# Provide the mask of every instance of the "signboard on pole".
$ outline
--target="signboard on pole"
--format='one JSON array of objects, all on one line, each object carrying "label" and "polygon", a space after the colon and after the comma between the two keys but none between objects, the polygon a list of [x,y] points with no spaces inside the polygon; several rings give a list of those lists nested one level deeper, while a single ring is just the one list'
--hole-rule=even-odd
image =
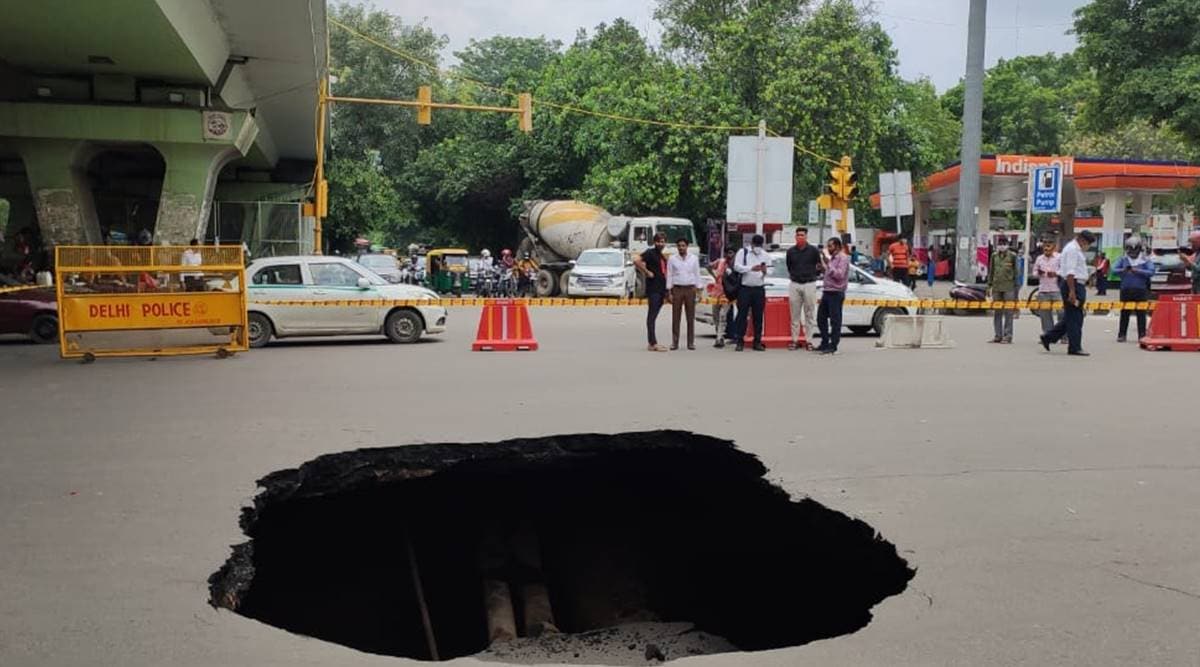
[{"label": "signboard on pole", "polygon": [[819,210],[818,202],[815,200],[809,200],[808,207],[808,223],[811,228],[819,225]]},{"label": "signboard on pole", "polygon": [[755,223],[759,192],[758,184],[760,145],[762,149],[763,174],[762,205],[765,223],[788,225],[792,223],[792,198],[794,143],[793,138],[762,138],[755,136],[730,136],[728,145],[727,194],[726,220],[731,223]]},{"label": "signboard on pole", "polygon": [[1044,166],[1033,168],[1031,173],[1032,183],[1031,213],[1055,213],[1060,211],[1061,205],[1062,183],[1062,169],[1058,166]]},{"label": "signboard on pole", "polygon": [[910,171],[894,171],[879,174],[881,213],[881,217],[899,217],[913,214],[912,180]]}]

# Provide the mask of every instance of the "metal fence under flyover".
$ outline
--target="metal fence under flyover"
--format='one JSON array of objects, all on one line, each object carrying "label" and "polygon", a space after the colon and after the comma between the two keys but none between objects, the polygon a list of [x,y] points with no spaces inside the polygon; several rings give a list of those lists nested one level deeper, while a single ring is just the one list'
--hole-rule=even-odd
[{"label": "metal fence under flyover", "polygon": [[242,201],[215,201],[211,220],[206,233],[206,242],[215,245],[245,243],[251,257],[261,257],[310,254],[313,246],[313,226],[303,217],[301,203],[295,202]]}]

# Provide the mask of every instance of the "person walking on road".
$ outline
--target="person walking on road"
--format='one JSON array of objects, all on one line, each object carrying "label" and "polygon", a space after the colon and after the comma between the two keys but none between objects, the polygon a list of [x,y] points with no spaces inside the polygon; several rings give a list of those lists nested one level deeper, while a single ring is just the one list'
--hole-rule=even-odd
[{"label": "person walking on road", "polygon": [[811,341],[816,329],[816,311],[819,299],[816,282],[823,269],[823,259],[819,249],[807,242],[807,228],[797,228],[795,235],[795,245],[786,252],[786,265],[790,279],[788,292],[791,322],[789,350],[797,349],[802,320],[808,349],[812,349]]},{"label": "person walking on road", "polygon": [[710,266],[710,271],[715,279],[713,284],[709,286],[709,296],[714,299],[724,299],[714,310],[714,324],[716,331],[716,341],[713,347],[720,348],[725,347],[726,328],[734,329],[729,324],[730,316],[733,305],[737,298],[737,294],[740,283],[740,275],[733,270],[735,249],[727,247],[722,258]]},{"label": "person walking on road", "polygon": [[1059,285],[1064,305],[1063,319],[1039,339],[1044,349],[1048,352],[1051,344],[1066,337],[1068,341],[1068,354],[1072,356],[1091,356],[1082,347],[1082,330],[1084,319],[1084,308],[1086,301],[1086,284],[1088,277],[1088,263],[1084,253],[1095,242],[1095,237],[1090,231],[1084,230],[1076,235],[1075,239],[1064,247],[1060,256],[1060,272]]},{"label": "person walking on road", "polygon": [[901,237],[889,246],[887,252],[887,261],[893,280],[894,280],[909,287],[909,280],[908,267],[910,259],[910,254],[906,238]]},{"label": "person walking on road", "polygon": [[657,233],[653,238],[653,245],[642,252],[634,261],[636,268],[644,278],[646,295],[648,306],[646,322],[647,332],[648,350],[661,352],[667,349],[658,344],[656,333],[656,322],[667,294],[667,263],[662,251],[666,244],[665,234]]},{"label": "person walking on road", "polygon": [[1191,256],[1181,253],[1179,255],[1183,263],[1192,272],[1192,294],[1200,294],[1200,230],[1193,230],[1189,235],[1189,241],[1192,251]]},{"label": "person walking on road", "polygon": [[[994,250],[990,257],[988,275],[988,289],[993,302],[1002,301],[1018,301],[1016,288],[1017,282],[1017,255],[1010,251],[1009,240],[1002,235],[997,240]],[[1014,310],[1000,307],[993,310],[994,337],[992,343],[1012,344]]]},{"label": "person walking on road", "polygon": [[696,291],[700,284],[700,268],[697,254],[688,252],[688,241],[681,237],[677,242],[677,253],[668,259],[667,268],[667,286],[672,306],[672,341],[671,350],[677,350],[679,346],[681,323],[681,315],[686,313],[687,349],[695,350],[695,325]]},{"label": "person walking on road", "polygon": [[1060,262],[1056,242],[1052,239],[1046,238],[1042,243],[1043,253],[1035,259],[1034,267],[1038,280],[1037,301],[1044,306],[1038,309],[1037,314],[1041,321],[1042,334],[1048,333],[1061,318],[1061,312],[1056,315],[1056,311],[1045,307],[1046,303],[1053,304],[1061,301],[1058,276]]},{"label": "person walking on road", "polygon": [[762,351],[766,349],[762,342],[765,307],[765,278],[771,263],[770,257],[763,248],[764,236],[756,234],[752,237],[751,248],[744,248],[735,255],[734,270],[741,275],[741,285],[738,291],[736,330],[737,338],[736,351],[743,351],[748,319],[752,314],[754,327],[753,350]]},{"label": "person walking on road", "polygon": [[[1130,237],[1125,244],[1125,255],[1119,258],[1115,266],[1115,271],[1120,277],[1120,301],[1136,303],[1149,301],[1151,280],[1156,270],[1154,262],[1143,253],[1143,246],[1141,238],[1135,235]],[[1131,310],[1122,308],[1119,319],[1118,342],[1126,342]],[[1147,318],[1146,311],[1140,309],[1131,313],[1136,315],[1138,336],[1138,340],[1146,336],[1146,326]]]},{"label": "person walking on road", "polygon": [[826,247],[829,257],[825,270],[820,303],[817,316],[822,342],[817,351],[822,354],[837,354],[843,319],[843,308],[850,270],[850,258],[843,250],[843,242],[837,237],[828,239]]},{"label": "person walking on road", "polygon": [[1096,293],[1099,296],[1105,296],[1107,293],[1108,280],[1111,266],[1109,258],[1102,252],[1097,254],[1096,263],[1096,270],[1094,275],[1095,279]]}]

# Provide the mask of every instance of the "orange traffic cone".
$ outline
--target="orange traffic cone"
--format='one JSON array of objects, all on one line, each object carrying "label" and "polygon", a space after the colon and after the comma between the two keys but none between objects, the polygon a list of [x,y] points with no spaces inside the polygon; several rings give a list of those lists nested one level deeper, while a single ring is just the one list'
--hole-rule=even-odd
[{"label": "orange traffic cone", "polygon": [[476,339],[472,346],[472,351],[534,351],[538,349],[538,343],[533,335],[527,307],[523,301],[507,299],[491,300],[485,304],[482,311]]}]

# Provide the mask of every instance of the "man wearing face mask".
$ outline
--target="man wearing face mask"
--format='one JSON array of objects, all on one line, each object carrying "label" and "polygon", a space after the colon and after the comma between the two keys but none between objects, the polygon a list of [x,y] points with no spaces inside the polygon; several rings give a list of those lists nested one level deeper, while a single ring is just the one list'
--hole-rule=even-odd
[{"label": "man wearing face mask", "polygon": [[[1152,260],[1143,253],[1142,239],[1135,235],[1126,240],[1125,247],[1125,255],[1119,258],[1115,266],[1115,273],[1120,276],[1120,301],[1125,302],[1144,302],[1149,300],[1151,280],[1155,272],[1156,268]],[[1117,342],[1125,342],[1131,313],[1135,314],[1137,320],[1138,340],[1146,336],[1146,310],[1131,311],[1127,309],[1121,309]]]},{"label": "man wearing face mask", "polygon": [[648,351],[665,352],[666,348],[658,344],[656,334],[656,320],[665,300],[667,291],[667,262],[663,252],[666,245],[666,235],[660,232],[653,236],[653,245],[634,259],[636,270],[644,276],[646,297],[648,302],[648,308],[646,321],[648,346]]},{"label": "man wearing face mask", "polygon": [[[1017,301],[1017,261],[1016,254],[1010,251],[1009,240],[1002,236],[997,239],[994,251],[990,258],[988,274],[988,288],[992,301]],[[1014,310],[1006,309],[995,309],[993,313],[994,335],[993,343],[1012,344]]]}]

